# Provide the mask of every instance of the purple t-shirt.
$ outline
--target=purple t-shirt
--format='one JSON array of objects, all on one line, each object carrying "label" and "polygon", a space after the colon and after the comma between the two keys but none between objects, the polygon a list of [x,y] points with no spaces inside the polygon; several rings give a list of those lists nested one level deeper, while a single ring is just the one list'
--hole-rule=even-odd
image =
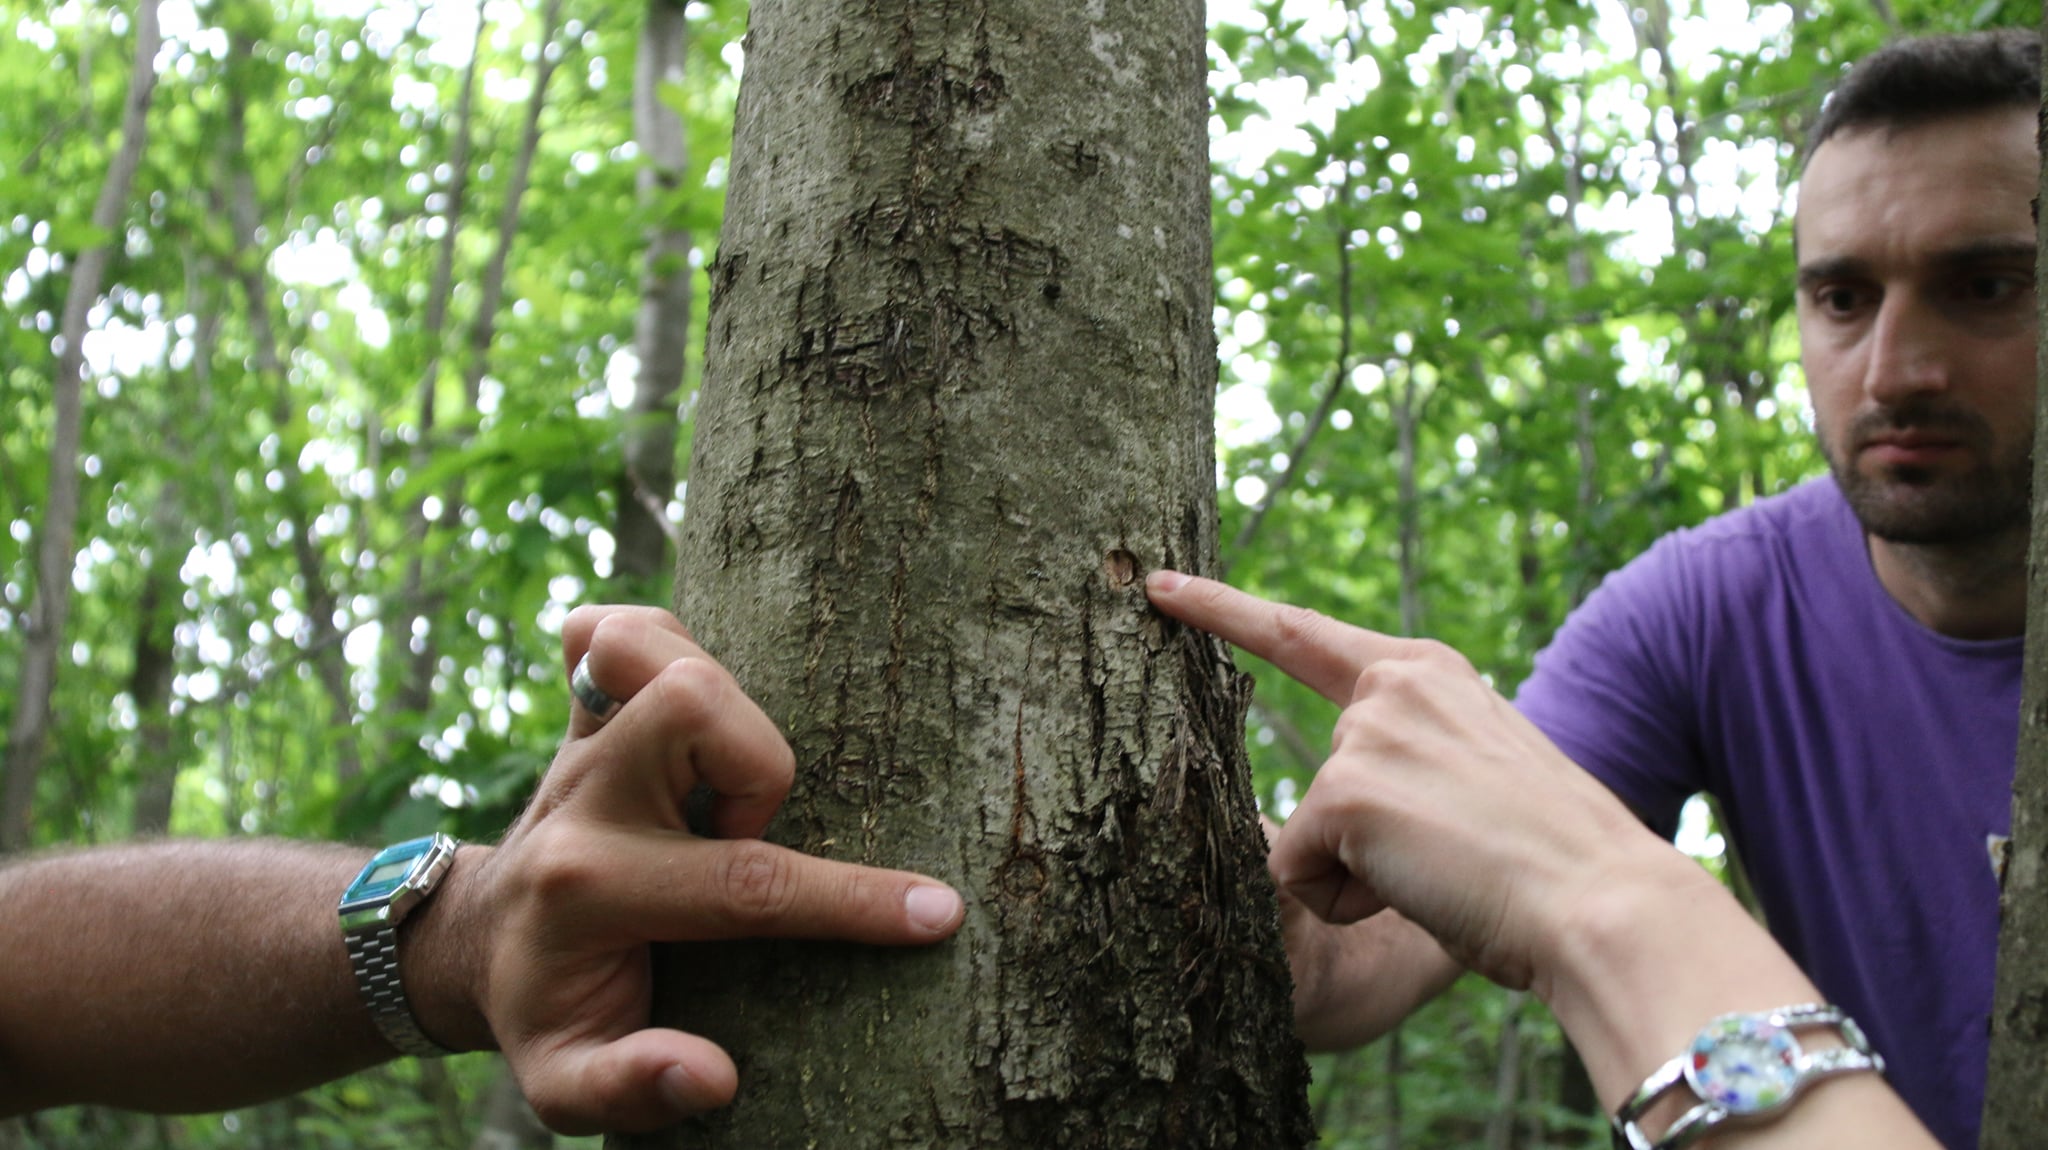
[{"label": "purple t-shirt", "polygon": [[1863,533],[1832,479],[1820,479],[1666,538],[1602,584],[1567,621],[1518,694],[1517,706],[1571,756],[1668,835],[1687,796],[1702,790],[1717,796],[1775,935],[1824,993],[1858,1020],[1886,1061],[1891,1084],[1950,1150],[1975,1148],[1985,1081],[1999,898],[1986,837],[2009,834],[2023,639],[1959,642],[1921,626],[1882,588],[1870,565]]}]

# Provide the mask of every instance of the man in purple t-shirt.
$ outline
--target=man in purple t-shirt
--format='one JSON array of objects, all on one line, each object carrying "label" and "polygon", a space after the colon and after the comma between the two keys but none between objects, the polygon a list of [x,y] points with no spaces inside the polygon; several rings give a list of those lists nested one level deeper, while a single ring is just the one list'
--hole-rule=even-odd
[{"label": "man in purple t-shirt", "polygon": [[1828,997],[1860,1021],[1886,1059],[1891,1083],[1947,1146],[1974,1146],[1982,1094],[1998,923],[1998,887],[1986,840],[2007,834],[2019,700],[2021,637],[1963,639],[1934,630],[1903,608],[1874,574],[1864,530],[1833,479],[1821,479],[1665,539],[1605,583],[1574,615],[1518,695],[1517,706],[1573,759],[1601,779],[1653,825],[1669,833],[1686,798],[1702,789],[1717,796],[1773,932]]},{"label": "man in purple t-shirt", "polygon": [[1563,628],[1516,699],[1522,713],[1654,825],[1668,832],[1690,793],[1716,795],[1775,935],[1827,995],[1859,1019],[1889,1063],[1892,1084],[1949,1147],[1974,1147],[1980,1119],[1998,926],[1998,882],[1988,846],[2007,835],[2018,722],[2035,372],[2033,197],[2037,178],[2038,49],[2029,33],[1898,44],[1861,64],[1829,100],[1810,147],[1796,226],[1802,356],[1821,446],[1833,475],[1667,538],[1606,582]]},{"label": "man in purple t-shirt", "polygon": [[[1896,42],[1858,65],[1831,96],[1810,139],[1796,226],[1802,361],[1830,476],[1665,539],[1609,580],[1568,620],[1516,700],[1520,711],[1569,756],[1667,835],[1691,793],[1717,795],[1778,940],[1827,996],[1865,1026],[1898,1092],[1950,1150],[1975,1146],[1982,1100],[1998,918],[1991,845],[2007,834],[2016,741],[2034,414],[2034,224],[2040,47],[2032,32],[2013,31]],[[1383,1032],[1455,977],[1458,967],[1423,931],[1388,911],[1342,929],[1293,911],[1285,915],[1301,1033],[1313,1048],[1347,1047]],[[1162,608],[1332,684],[1349,668],[1354,706],[1376,689],[1360,643],[1337,624],[1281,614],[1202,589],[1154,595]],[[1514,733],[1499,725],[1454,744],[1414,738],[1445,767],[1514,745]]]}]

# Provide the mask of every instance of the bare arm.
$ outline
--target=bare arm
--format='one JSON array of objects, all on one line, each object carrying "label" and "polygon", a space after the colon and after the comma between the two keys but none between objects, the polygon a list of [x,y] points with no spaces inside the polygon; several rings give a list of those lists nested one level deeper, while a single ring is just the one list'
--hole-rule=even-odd
[{"label": "bare arm", "polygon": [[62,854],[28,860],[0,870],[0,1075],[0,1115],[85,1100],[152,1110],[214,1110],[291,1092],[391,1057],[359,1002],[336,926],[334,903],[370,852],[348,847],[245,841],[226,843],[159,843]]},{"label": "bare arm", "polygon": [[[586,608],[572,614],[563,633],[568,665],[589,653],[597,686],[626,705],[607,722],[573,707],[568,735],[528,809],[496,848],[464,846],[439,891],[400,926],[400,970],[415,1017],[429,1037],[454,1050],[501,1048],[544,1122],[567,1133],[650,1129],[728,1102],[739,1084],[731,1058],[705,1038],[650,1026],[650,944],[744,937],[828,938],[882,945],[932,944],[954,933],[964,913],[957,893],[930,878],[813,858],[757,840],[789,789],[795,760],[773,725],[664,611]],[[60,1103],[88,1101],[163,1111],[216,1109],[276,1096],[391,1058],[358,997],[339,931],[337,899],[371,852],[354,848],[269,842],[187,842],[104,849],[31,859],[0,872],[0,1116]],[[684,824],[685,800],[700,782],[712,788],[716,839],[693,835]]]},{"label": "bare arm", "polygon": [[[1479,677],[1462,657],[1439,644],[1379,636],[1304,611],[1263,602],[1210,581],[1154,572],[1147,586],[1161,608],[1259,654],[1344,705],[1328,760],[1280,835],[1269,862],[1279,885],[1313,916],[1333,925],[1376,921],[1392,908],[1432,935],[1455,960],[1506,986],[1531,988],[1552,1010],[1585,1057],[1594,1083],[1610,1114],[1715,1016],[1819,1001],[1819,993],[1784,952],[1702,868],[1644,828],[1610,791],[1575,765]],[[1716,1129],[1713,1146],[1757,1150],[1852,1146],[1866,1150],[1933,1150],[1935,1143],[1881,1076],[1858,1072],[1825,1082],[1766,1124]],[[1693,1100],[1678,1091],[1643,1118],[1654,1138]]]}]

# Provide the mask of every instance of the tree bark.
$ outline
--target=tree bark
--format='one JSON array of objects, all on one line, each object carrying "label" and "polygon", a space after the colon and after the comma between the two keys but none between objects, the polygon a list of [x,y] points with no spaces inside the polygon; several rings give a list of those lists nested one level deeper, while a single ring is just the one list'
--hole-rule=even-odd
[{"label": "tree bark", "polygon": [[692,308],[691,233],[665,219],[665,201],[681,187],[689,163],[681,114],[662,99],[664,86],[682,82],[688,41],[686,7],[678,0],[648,0],[647,20],[639,49],[633,106],[635,131],[645,162],[637,181],[642,210],[650,213],[635,342],[639,368],[623,428],[623,470],[618,487],[615,575],[633,587],[648,588],[669,577],[672,534],[667,505],[674,498],[676,470],[677,397],[683,382]]},{"label": "tree bark", "polygon": [[0,786],[0,853],[24,849],[31,843],[33,798],[43,759],[64,631],[68,618],[81,483],[77,460],[82,434],[83,342],[89,327],[89,315],[116,247],[124,243],[120,226],[147,142],[147,115],[156,85],[154,59],[162,41],[156,0],[143,0],[134,7],[135,52],[121,129],[121,144],[111,163],[92,215],[92,227],[104,237],[81,252],[73,266],[60,325],[61,346],[53,388],[54,419],[47,498],[37,545],[37,589],[28,614],[28,631]]},{"label": "tree bark", "polygon": [[[2010,839],[2002,874],[2001,925],[1984,1116],[1980,1140],[1981,1150],[2019,1150],[2039,1144],[2042,1129],[2048,1129],[2048,1084],[2039,1071],[2048,1057],[2048,497],[2048,455],[2041,438],[2048,430],[2040,409],[2048,398],[2048,359],[2044,359],[2038,387],[2033,512],[2028,562],[2029,590],[2020,729]],[[2048,189],[2048,153],[2044,153],[2041,184]],[[2041,232],[2039,255],[2048,255],[2048,231]],[[2048,120],[2043,123],[2041,144],[2048,148]],[[2037,294],[2037,308],[2048,298]],[[2048,273],[2048,261],[2036,266]]]},{"label": "tree bark", "polygon": [[678,583],[679,613],[789,735],[800,776],[772,838],[825,856],[925,870],[961,886],[970,910],[959,936],[930,950],[883,952],[820,944],[752,943],[664,952],[655,1015],[726,1045],[742,1068],[738,1104],[679,1130],[614,1146],[1019,1148],[1300,1147],[1309,1140],[1305,1077],[1240,730],[1247,689],[1219,644],[1153,614],[1141,586],[1149,568],[1213,569],[1216,540],[1204,29],[1200,0],[1109,6],[1056,0],[880,0],[858,7],[761,0],[753,11],[722,250],[717,262]]}]

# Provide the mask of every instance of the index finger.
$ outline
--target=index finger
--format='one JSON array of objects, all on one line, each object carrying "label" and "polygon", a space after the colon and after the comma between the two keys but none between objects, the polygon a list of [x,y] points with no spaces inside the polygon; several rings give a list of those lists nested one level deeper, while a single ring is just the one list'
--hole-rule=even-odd
[{"label": "index finger", "polygon": [[1147,576],[1147,591],[1154,605],[1171,617],[1219,637],[1263,659],[1340,706],[1350,703],[1360,674],[1373,663],[1403,653],[1405,640],[1345,624],[1308,609],[1266,601],[1215,581],[1161,569]]},{"label": "index finger", "polygon": [[583,868],[586,878],[577,882],[574,911],[585,937],[622,933],[635,941],[679,942],[750,938],[818,939],[895,946],[929,945],[953,934],[964,921],[964,901],[950,885],[917,873],[822,858],[758,840],[706,840],[645,828],[630,828],[608,837],[601,864],[588,860],[563,866]]}]

